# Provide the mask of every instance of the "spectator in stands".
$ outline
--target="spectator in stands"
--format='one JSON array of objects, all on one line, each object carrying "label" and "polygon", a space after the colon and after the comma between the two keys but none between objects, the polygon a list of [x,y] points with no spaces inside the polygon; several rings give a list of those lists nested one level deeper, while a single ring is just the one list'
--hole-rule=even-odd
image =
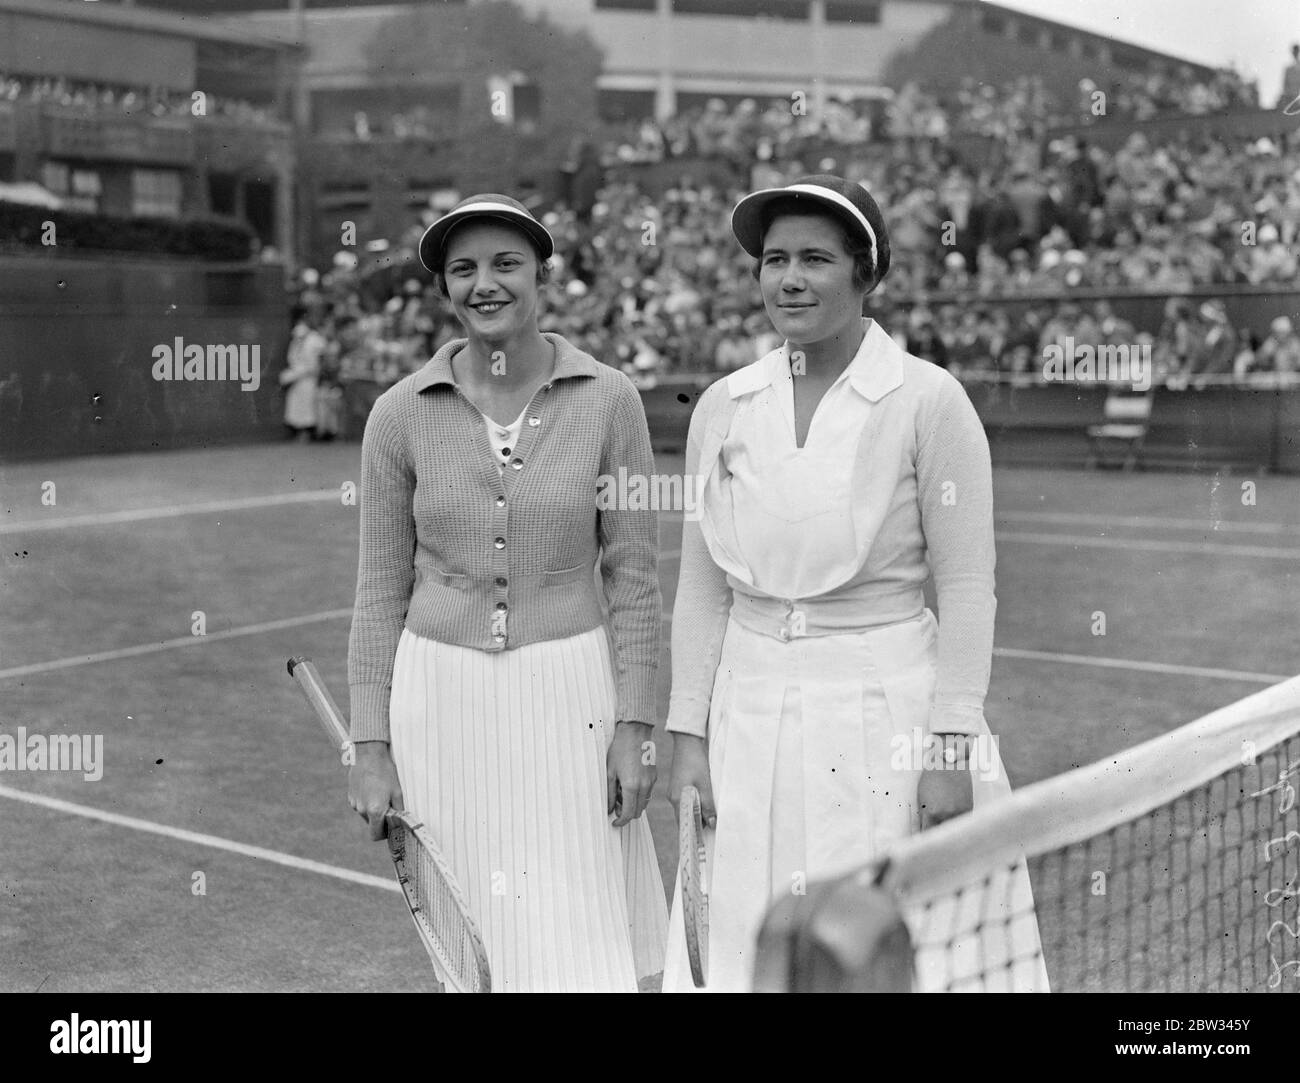
[{"label": "spectator in stands", "polygon": [[1017,207],[1006,190],[999,187],[977,204],[974,214],[974,222],[980,244],[987,244],[995,254],[1006,259],[1014,249],[1026,247],[1021,243],[1021,219]]},{"label": "spectator in stands", "polygon": [[1281,241],[1278,229],[1271,222],[1263,225],[1258,232],[1256,245],[1250,250],[1248,280],[1253,284],[1276,282],[1294,283],[1297,275],[1297,257]]},{"label": "spectator in stands", "polygon": [[1291,49],[1292,62],[1284,68],[1282,90],[1277,104],[1279,108],[1287,109],[1292,113],[1300,108],[1300,75],[1300,44],[1292,44]]},{"label": "spectator in stands", "polygon": [[1018,217],[1020,246],[1032,251],[1053,223],[1053,206],[1045,186],[1030,170],[1022,166],[1013,171],[1008,189],[1008,195]]},{"label": "spectator in stands", "polygon": [[1250,375],[1256,366],[1259,342],[1256,336],[1246,327],[1241,327],[1239,331],[1239,339],[1240,345],[1234,361],[1233,374],[1236,381],[1240,383],[1250,383]]},{"label": "spectator in stands", "polygon": [[343,414],[342,437],[349,440],[360,440],[371,408],[386,386],[381,379],[379,358],[374,346],[363,337],[360,323],[354,315],[346,314],[336,324],[339,343],[338,379],[343,392]]},{"label": "spectator in stands", "polygon": [[570,192],[569,202],[579,222],[585,224],[590,222],[598,194],[604,183],[604,171],[597,148],[590,142],[585,140],[579,144],[569,180]]},{"label": "spectator in stands", "polygon": [[948,350],[935,327],[933,314],[923,301],[913,309],[907,318],[906,329],[903,339],[903,345],[907,352],[930,361],[943,368],[947,368],[949,361]]},{"label": "spectator in stands", "polygon": [[756,360],[757,356],[752,338],[745,334],[742,317],[738,315],[731,315],[724,318],[720,323],[721,334],[714,349],[714,367],[716,371],[727,372],[740,368]]},{"label": "spectator in stands", "polygon": [[1279,316],[1272,321],[1269,334],[1261,344],[1256,356],[1256,364],[1259,370],[1277,374],[1285,382],[1290,383],[1300,379],[1300,340],[1289,317]]},{"label": "spectator in stands", "polygon": [[1220,377],[1232,374],[1238,351],[1238,345],[1236,333],[1229,320],[1223,302],[1219,300],[1210,300],[1199,307],[1200,326],[1194,339],[1187,369],[1187,375],[1193,378],[1193,386],[1203,386],[1208,382],[1207,378]]},{"label": "spectator in stands", "polygon": [[294,314],[295,319],[287,354],[287,368],[280,373],[279,383],[286,388],[284,419],[289,435],[304,443],[312,438],[317,422],[316,400],[318,380],[328,343],[321,332],[318,316],[300,308]]},{"label": "spectator in stands", "polygon": [[1184,373],[1194,352],[1196,333],[1188,302],[1184,298],[1170,297],[1165,304],[1164,318],[1156,338],[1164,348],[1166,365],[1171,372]]}]

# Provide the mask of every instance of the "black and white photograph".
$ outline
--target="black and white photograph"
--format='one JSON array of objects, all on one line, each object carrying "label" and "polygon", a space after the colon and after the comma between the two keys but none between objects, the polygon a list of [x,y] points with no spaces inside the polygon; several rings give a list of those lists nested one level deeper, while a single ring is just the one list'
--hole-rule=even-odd
[{"label": "black and white photograph", "polygon": [[[1300,10],[1288,0],[0,0],[0,992],[22,999],[37,1052],[147,1063],[204,1035],[202,1017],[169,1032],[157,993],[874,993],[905,1026],[909,993],[1077,993],[1087,998],[962,1001],[961,1019],[1014,1039],[1008,1016],[1063,1020],[1082,1003],[1077,1038],[1106,1063],[1164,1056],[1267,1064],[1283,1017],[1228,993],[1300,993]],[[271,1010],[236,997],[211,1010],[237,1020]]]}]

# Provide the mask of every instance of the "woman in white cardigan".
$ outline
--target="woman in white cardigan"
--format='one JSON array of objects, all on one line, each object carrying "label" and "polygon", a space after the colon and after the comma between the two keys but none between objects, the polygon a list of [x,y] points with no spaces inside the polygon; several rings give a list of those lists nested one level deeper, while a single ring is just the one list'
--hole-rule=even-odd
[{"label": "woman in white cardigan", "polygon": [[[676,739],[669,794],[675,803],[688,782],[701,791],[711,865],[709,991],[747,990],[753,974],[755,937],[768,906],[811,882],[859,867],[903,837],[1010,791],[981,711],[990,673],[995,607],[991,465],[983,428],[961,386],[944,370],[904,352],[877,323],[861,316],[863,301],[889,269],[888,237],[880,210],[862,186],[825,174],[748,195],[733,211],[733,231],[756,266],[767,314],[785,344],[706,390],[691,420],[685,471],[702,485],[701,515],[685,524],[672,636],[673,683],[668,724]],[[664,990],[691,991],[678,899],[671,921]],[[1026,960],[1008,979],[1015,988],[1046,987],[1035,921],[1017,932]],[[933,576],[943,624],[925,606],[923,586]],[[1023,863],[1017,873],[1016,899],[1033,909]],[[933,769],[924,753],[939,741],[949,769]]]}]

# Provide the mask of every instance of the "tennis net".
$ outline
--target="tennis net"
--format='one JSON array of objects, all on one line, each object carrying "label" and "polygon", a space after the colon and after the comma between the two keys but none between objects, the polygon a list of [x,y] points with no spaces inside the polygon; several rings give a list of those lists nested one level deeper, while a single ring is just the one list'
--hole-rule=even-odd
[{"label": "tennis net", "polygon": [[[904,975],[903,986],[928,991],[1050,990],[1055,991],[1300,991],[1300,676],[1258,693],[1118,755],[1019,790],[1007,799],[908,839],[879,862],[841,881],[821,913],[767,923],[760,945],[759,986],[793,989],[889,988],[879,975]],[[898,965],[899,944],[910,956],[911,967]],[[1027,865],[1033,900],[1023,885]]]}]

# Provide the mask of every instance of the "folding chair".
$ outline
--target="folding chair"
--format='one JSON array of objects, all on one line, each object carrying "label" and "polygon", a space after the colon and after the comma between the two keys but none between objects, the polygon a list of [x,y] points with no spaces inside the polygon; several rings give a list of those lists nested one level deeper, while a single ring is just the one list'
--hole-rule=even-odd
[{"label": "folding chair", "polygon": [[1121,463],[1122,469],[1128,471],[1138,465],[1149,426],[1153,397],[1153,390],[1140,391],[1112,388],[1106,397],[1103,410],[1103,423],[1088,426],[1087,433],[1090,443],[1090,451],[1087,463],[1089,469],[1095,468],[1112,453],[1122,452],[1124,456]]}]

